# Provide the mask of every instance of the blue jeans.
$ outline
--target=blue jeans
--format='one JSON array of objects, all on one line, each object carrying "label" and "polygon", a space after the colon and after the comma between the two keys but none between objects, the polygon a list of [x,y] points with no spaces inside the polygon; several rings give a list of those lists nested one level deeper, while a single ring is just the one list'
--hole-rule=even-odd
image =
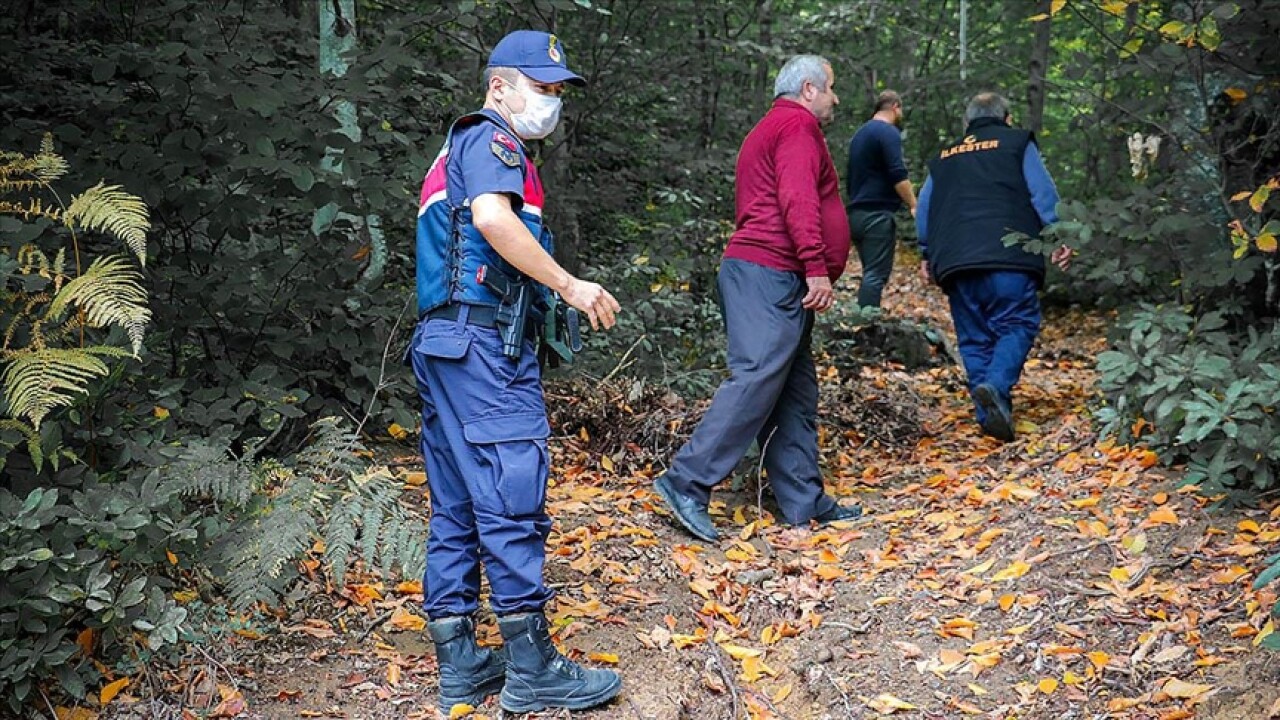
[{"label": "blue jeans", "polygon": [[856,209],[849,212],[849,219],[852,243],[856,247],[863,271],[857,302],[862,307],[880,307],[883,290],[893,270],[896,236],[896,224],[894,213],[889,211],[869,211]]},{"label": "blue jeans", "polygon": [[[1031,274],[1015,271],[974,271],[948,280],[946,288],[961,354],[968,378],[968,386],[971,393],[980,384],[990,384],[1007,404],[1011,407],[1011,391],[1020,378],[1022,369],[1040,329],[1041,315],[1036,278]],[[986,420],[979,407],[977,412],[979,424]]]},{"label": "blue jeans", "polygon": [[424,609],[430,619],[471,614],[478,608],[481,561],[490,582],[490,608],[499,615],[540,610],[554,594],[543,582],[545,543],[552,524],[544,509],[549,467],[547,440],[550,433],[543,399],[540,372],[532,342],[527,342],[520,360],[505,358],[498,330],[465,324],[465,313],[458,320],[426,319],[416,327],[410,357],[422,403],[422,444],[431,505],[424,586]]}]

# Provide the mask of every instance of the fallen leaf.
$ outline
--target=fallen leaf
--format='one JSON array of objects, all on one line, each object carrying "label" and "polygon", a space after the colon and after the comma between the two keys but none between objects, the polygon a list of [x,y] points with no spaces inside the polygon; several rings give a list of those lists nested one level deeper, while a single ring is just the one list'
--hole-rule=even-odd
[{"label": "fallen leaf", "polygon": [[1160,651],[1151,657],[1151,661],[1158,664],[1176,661],[1190,651],[1189,647],[1181,645],[1175,645]]},{"label": "fallen leaf", "polygon": [[393,613],[388,623],[396,630],[418,632],[422,631],[426,625],[426,621],[421,617],[399,606]]},{"label": "fallen leaf", "polygon": [[105,705],[110,702],[125,688],[129,687],[129,678],[121,678],[113,683],[106,684],[97,695],[98,701]]},{"label": "fallen leaf", "polygon": [[1207,693],[1213,690],[1215,686],[1209,685],[1197,684],[1185,682],[1177,678],[1171,678],[1161,689],[1161,691],[1173,698],[1182,699],[1191,699]]},{"label": "fallen leaf", "polygon": [[56,720],[97,720],[98,714],[85,708],[68,708],[60,706],[55,709]]},{"label": "fallen leaf", "polygon": [[750,657],[758,657],[762,655],[763,651],[756,649],[730,644],[724,644],[720,647],[734,659],[741,660]]},{"label": "fallen leaf", "polygon": [[612,653],[592,652],[587,655],[589,660],[602,663],[611,664],[618,664],[619,660],[619,655]]},{"label": "fallen leaf", "polygon": [[1146,522],[1151,525],[1160,524],[1164,524],[1177,525],[1179,521],[1172,507],[1166,505],[1160,507],[1149,515]]},{"label": "fallen leaf", "polygon": [[1098,651],[1093,651],[1086,654],[1086,656],[1097,670],[1102,670],[1108,664],[1110,657],[1106,652]]},{"label": "fallen leaf", "polygon": [[792,693],[792,688],[791,684],[786,684],[774,694],[773,699],[774,704],[783,702]]},{"label": "fallen leaf", "polygon": [[465,703],[459,703],[454,705],[450,708],[448,716],[449,720],[457,720],[473,713],[477,709],[473,706]]},{"label": "fallen leaf", "polygon": [[891,714],[899,710],[913,710],[917,707],[910,703],[904,701],[890,694],[883,693],[866,702],[867,705],[878,712],[884,714]]},{"label": "fallen leaf", "polygon": [[916,644],[906,641],[894,640],[893,644],[901,650],[905,659],[914,659],[923,657],[925,652]]},{"label": "fallen leaf", "polygon": [[1019,578],[1025,575],[1031,568],[1030,564],[1020,561],[1013,561],[1009,566],[992,576],[992,581],[1004,581]]},{"label": "fallen leaf", "polygon": [[1056,691],[1059,686],[1059,680],[1052,678],[1043,678],[1037,683],[1037,687],[1041,693],[1048,695]]},{"label": "fallen leaf", "polygon": [[390,662],[387,667],[386,676],[388,685],[393,686],[398,685],[401,679],[401,670],[399,665],[394,662]]}]

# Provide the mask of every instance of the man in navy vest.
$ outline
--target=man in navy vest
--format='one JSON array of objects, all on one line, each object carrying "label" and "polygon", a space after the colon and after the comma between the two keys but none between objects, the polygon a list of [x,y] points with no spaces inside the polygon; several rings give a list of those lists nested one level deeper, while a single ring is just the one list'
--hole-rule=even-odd
[{"label": "man in navy vest", "polygon": [[[916,220],[922,257],[921,272],[926,279],[932,277],[947,294],[979,424],[985,433],[1007,442],[1015,437],[1011,393],[1040,328],[1041,316],[1038,293],[1045,276],[1044,257],[1003,243],[1004,236],[1016,232],[1036,238],[1044,226],[1057,222],[1058,193],[1044,165],[1032,132],[1012,127],[1007,99],[986,91],[973,97],[964,113],[967,126],[963,138],[943,150],[930,164],[930,173],[920,194]],[[1065,270],[1070,262],[1071,250],[1064,246],[1055,250],[1050,259]]]},{"label": "man in navy vest", "polygon": [[[416,269],[419,316],[409,355],[422,401],[422,447],[430,493],[431,513],[423,600],[440,670],[438,707],[446,717],[455,704],[477,706],[500,689],[503,709],[522,714],[550,707],[580,709],[604,703],[618,694],[622,681],[613,671],[582,668],[561,655],[551,641],[543,607],[553,594],[543,581],[545,542],[552,524],[544,509],[549,467],[547,440],[550,435],[533,339],[517,337],[507,351],[499,331],[502,299],[492,287],[496,278],[544,296],[552,289],[588,316],[593,327],[613,327],[619,304],[602,286],[572,277],[552,257],[552,236],[543,224],[543,188],[524,142],[549,136],[558,122],[564,84],[585,85],[585,80],[567,68],[563,47],[553,34],[519,30],[503,38],[491,53],[485,75],[486,97],[483,109],[456,120],[424,181],[418,210]],[[472,616],[479,604],[481,562],[489,579],[491,606],[505,642],[506,660],[477,646]],[[537,316],[529,318],[528,327],[538,327]]]}]

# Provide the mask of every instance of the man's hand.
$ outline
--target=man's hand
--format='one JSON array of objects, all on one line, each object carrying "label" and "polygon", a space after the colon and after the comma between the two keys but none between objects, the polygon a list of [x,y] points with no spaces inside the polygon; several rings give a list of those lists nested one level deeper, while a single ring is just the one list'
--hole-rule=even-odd
[{"label": "man's hand", "polygon": [[910,214],[912,218],[916,218],[917,214],[917,206],[914,206],[914,205],[909,208]]},{"label": "man's hand", "polygon": [[1051,261],[1061,269],[1065,271],[1070,267],[1073,254],[1072,249],[1066,245],[1062,245],[1053,252],[1050,257]]},{"label": "man's hand", "polygon": [[929,269],[927,260],[921,260],[919,270],[919,274],[922,280],[927,283],[931,282],[932,280]]},{"label": "man's hand", "polygon": [[593,330],[597,330],[602,326],[607,330],[616,324],[615,314],[620,310],[620,306],[614,297],[599,284],[571,278],[562,295],[563,299],[569,304],[587,315]]},{"label": "man's hand", "polygon": [[834,304],[834,295],[831,281],[825,276],[806,278],[808,291],[802,302],[802,307],[819,312],[824,312]]}]

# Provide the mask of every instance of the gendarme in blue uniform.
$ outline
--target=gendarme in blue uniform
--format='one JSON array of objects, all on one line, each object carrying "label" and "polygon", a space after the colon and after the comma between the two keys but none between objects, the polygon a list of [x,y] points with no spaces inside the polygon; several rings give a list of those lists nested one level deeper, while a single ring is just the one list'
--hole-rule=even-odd
[{"label": "gendarme in blue uniform", "polygon": [[519,360],[505,358],[498,329],[476,320],[500,300],[475,277],[483,264],[517,278],[520,274],[497,254],[472,223],[470,203],[481,194],[507,194],[522,222],[550,253],[551,236],[542,225],[543,188],[520,140],[498,113],[486,109],[457,120],[423,183],[417,226],[417,295],[420,316],[410,355],[422,402],[422,443],[432,507],[423,603],[430,619],[469,615],[477,609],[480,590],[480,562],[484,563],[491,587],[490,606],[497,615],[538,611],[554,595],[542,582],[544,546],[551,524],[544,507],[548,470],[548,427],[535,348],[528,340]]}]

